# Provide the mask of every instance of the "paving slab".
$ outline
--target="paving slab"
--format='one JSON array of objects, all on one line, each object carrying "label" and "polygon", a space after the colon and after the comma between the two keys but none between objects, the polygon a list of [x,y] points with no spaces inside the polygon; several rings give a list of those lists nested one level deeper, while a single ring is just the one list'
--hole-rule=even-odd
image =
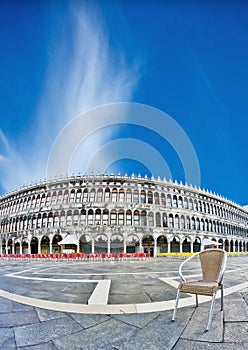
[{"label": "paving slab", "polygon": [[78,332],[83,329],[79,324],[66,315],[65,317],[60,319],[61,320],[54,319],[36,324],[25,326],[15,327],[14,332],[17,346],[20,347],[22,346],[35,345],[49,341],[65,335],[65,334],[69,334],[74,335],[72,334]]},{"label": "paving slab", "polygon": [[[206,332],[206,328],[209,312],[210,303],[206,303],[208,304],[200,305],[195,308],[192,317],[189,321],[181,337],[182,339],[203,341],[208,342],[212,342],[214,343],[219,342],[219,343],[223,342],[223,311],[220,312],[219,305],[215,305],[215,311],[214,309],[211,325],[209,331]],[[182,308],[180,311],[183,312]]]},{"label": "paving slab", "polygon": [[13,328],[2,328],[1,326],[0,331],[0,349],[5,350],[12,350],[16,349],[15,339],[14,334]]},{"label": "paving slab", "polygon": [[224,342],[230,343],[241,344],[246,344],[246,348],[247,347],[248,341],[248,322],[230,322],[225,324],[224,335]]},{"label": "paving slab", "polygon": [[170,314],[166,313],[159,315],[146,326],[144,327],[135,335],[133,337],[122,344],[123,350],[126,350],[133,349],[131,350],[149,349],[155,350],[168,349],[168,350],[173,348],[181,334],[191,314],[191,313],[185,310],[185,318],[182,323],[181,319],[177,322],[171,322]]},{"label": "paving slab", "polygon": [[118,321],[113,319],[107,321],[87,329],[76,334],[67,335],[54,340],[55,345],[58,350],[68,350],[73,343],[73,350],[95,350],[101,349],[110,350],[116,347],[120,343],[129,338],[133,337],[137,333],[137,328]]},{"label": "paving slab", "polygon": [[238,322],[247,321],[248,323],[248,309],[247,304],[241,294],[239,294],[239,298],[229,299],[225,300],[224,318],[225,322],[229,322],[240,321]]},{"label": "paving slab", "polygon": [[26,325],[35,323],[39,323],[39,319],[37,314],[35,310],[31,311],[16,312],[6,313],[1,313],[0,316],[0,323],[1,327],[13,327],[22,325]]}]

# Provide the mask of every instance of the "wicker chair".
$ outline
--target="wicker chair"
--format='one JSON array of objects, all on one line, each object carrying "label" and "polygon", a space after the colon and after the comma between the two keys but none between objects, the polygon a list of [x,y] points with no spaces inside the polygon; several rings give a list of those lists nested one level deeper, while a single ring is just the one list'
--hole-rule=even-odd
[{"label": "wicker chair", "polygon": [[[181,280],[180,285],[179,283],[176,299],[175,306],[172,318],[172,322],[175,320],[179,299],[180,293],[184,293],[195,294],[196,298],[196,306],[198,306],[198,295],[212,296],[212,300],[209,313],[206,329],[207,332],[210,327],[211,323],[215,300],[216,294],[218,289],[221,288],[221,310],[223,310],[224,287],[223,286],[223,277],[226,265],[227,253],[223,250],[214,248],[200,251],[196,253],[187,259],[180,265],[179,269],[179,273]],[[182,269],[189,261],[199,255],[202,273],[202,278],[197,280],[186,280],[182,273]]]}]

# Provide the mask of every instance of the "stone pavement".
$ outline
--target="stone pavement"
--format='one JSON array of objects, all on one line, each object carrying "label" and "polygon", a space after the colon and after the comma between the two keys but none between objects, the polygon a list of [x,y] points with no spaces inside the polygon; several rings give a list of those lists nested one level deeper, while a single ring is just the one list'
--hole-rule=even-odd
[{"label": "stone pavement", "polygon": [[[146,349],[151,350],[178,349],[236,349],[247,349],[248,339],[248,288],[247,283],[248,257],[229,258],[225,278],[225,290],[229,291],[224,299],[224,311],[220,312],[220,299],[216,300],[212,323],[210,330],[205,332],[210,302],[200,303],[198,309],[191,305],[178,309],[177,317],[175,322],[171,322],[172,312],[171,307],[154,312],[141,312],[125,314],[112,314],[83,313],[59,311],[32,305],[32,300],[39,301],[43,307],[42,300],[46,300],[53,304],[62,306],[66,303],[86,303],[95,287],[81,279],[82,275],[92,280],[111,279],[111,284],[108,303],[113,305],[130,303],[135,304],[142,303],[150,305],[175,298],[176,289],[160,280],[160,278],[171,278],[177,275],[178,267],[181,261],[174,259],[158,259],[147,262],[106,262],[101,263],[75,262],[22,262],[0,261],[0,349],[39,350],[85,349],[90,350],[135,350]],[[26,296],[25,304],[18,302],[18,296]],[[9,298],[4,297],[5,292],[9,292]],[[239,285],[241,289],[235,287]]]}]

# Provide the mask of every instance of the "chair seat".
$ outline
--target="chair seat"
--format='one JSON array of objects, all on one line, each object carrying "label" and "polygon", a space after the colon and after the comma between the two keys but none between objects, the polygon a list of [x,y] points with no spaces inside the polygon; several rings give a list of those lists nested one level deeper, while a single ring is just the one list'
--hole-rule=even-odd
[{"label": "chair seat", "polygon": [[178,288],[180,292],[192,294],[197,294],[211,296],[218,290],[219,285],[217,281],[209,282],[210,281],[198,280],[190,280],[186,281],[181,281]]}]

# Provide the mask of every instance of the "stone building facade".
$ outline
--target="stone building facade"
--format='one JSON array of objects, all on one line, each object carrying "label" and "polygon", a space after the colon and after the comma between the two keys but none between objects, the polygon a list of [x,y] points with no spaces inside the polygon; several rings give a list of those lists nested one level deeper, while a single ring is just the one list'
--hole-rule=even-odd
[{"label": "stone building facade", "polygon": [[[54,253],[64,251],[71,251],[88,253],[95,252],[116,252],[148,252],[153,256],[165,252],[191,252],[200,250],[202,240],[206,237],[217,241],[229,252],[248,252],[248,213],[247,209],[208,191],[190,186],[164,180],[138,176],[104,175],[96,175],[74,176],[46,181],[26,186],[0,197],[0,254],[47,253]],[[67,237],[67,244],[63,245],[58,243]]]}]

